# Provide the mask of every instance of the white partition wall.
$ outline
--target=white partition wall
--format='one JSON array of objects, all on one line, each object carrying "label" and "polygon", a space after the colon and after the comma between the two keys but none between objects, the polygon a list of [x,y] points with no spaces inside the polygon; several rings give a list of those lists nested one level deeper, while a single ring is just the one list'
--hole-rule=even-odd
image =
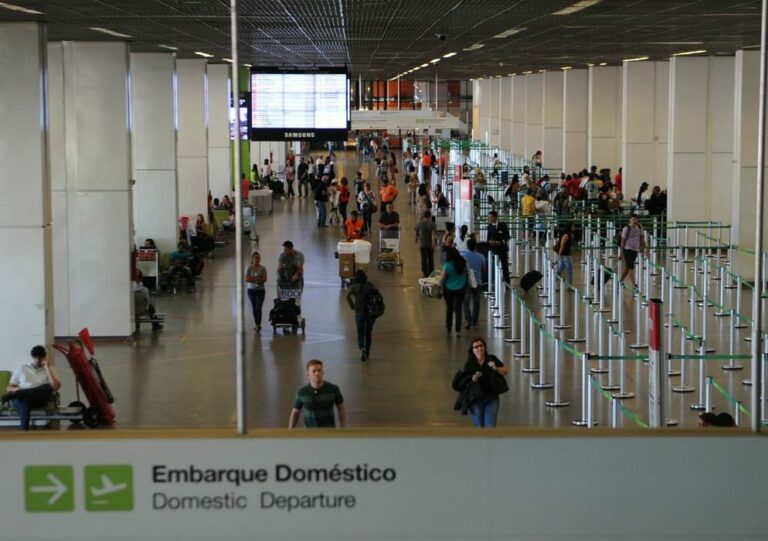
[{"label": "white partition wall", "polygon": [[564,71],[563,78],[563,169],[568,173],[576,172],[588,167],[587,140],[588,84],[589,79],[587,70],[572,70]]},{"label": "white partition wall", "polygon": [[667,117],[668,103],[668,78],[669,66],[668,62],[628,62],[623,67],[622,146],[623,192],[631,196],[637,193],[642,182],[647,182],[651,186],[666,187],[666,144],[668,121]]},{"label": "white partition wall", "polygon": [[709,58],[695,58],[673,57],[670,61],[669,90],[668,181],[668,215],[670,220],[697,220],[702,216],[708,216],[710,211],[709,186],[703,185],[708,177],[706,155],[708,134],[707,122],[709,69]]},{"label": "white partition wall", "polygon": [[[710,187],[711,208],[707,218],[727,224],[731,222],[732,215],[733,187],[733,162],[734,134],[731,128],[734,124],[734,80],[735,62],[734,57],[709,57],[709,81],[707,123],[708,133],[707,162],[707,182]],[[756,134],[754,144],[756,147]]]},{"label": "white partition wall", "polygon": [[500,108],[501,86],[501,79],[499,78],[488,79],[490,94],[489,130],[490,136],[490,144],[494,146],[500,146],[500,123],[501,117]]},{"label": "white partition wall", "polygon": [[[729,221],[733,226],[732,242],[742,248],[753,249],[755,242],[756,210],[755,200],[757,177],[757,150],[760,55],[759,51],[737,51],[735,59],[734,133],[732,217]],[[754,258],[737,251],[735,272],[748,277],[754,277]]]},{"label": "white partition wall", "polygon": [[177,119],[178,131],[177,136],[178,202],[179,214],[194,217],[197,213],[207,214],[208,175],[207,105],[206,61],[202,59],[179,59],[176,64],[177,74]]},{"label": "white partition wall", "polygon": [[512,78],[512,149],[512,153],[519,156],[525,156],[526,146],[526,110],[527,106],[526,93],[527,87],[526,76],[522,75],[517,75]]},{"label": "white partition wall", "polygon": [[491,88],[491,79],[480,79],[478,82],[478,95],[477,102],[479,105],[479,123],[475,129],[475,139],[489,144],[490,138]]},{"label": "white partition wall", "polygon": [[231,148],[229,121],[229,110],[230,98],[229,94],[230,80],[230,64],[209,64],[207,69],[208,87],[208,155],[209,187],[214,198],[219,198],[231,192],[232,179],[231,170]]},{"label": "white partition wall", "polygon": [[[269,160],[273,171],[278,172],[282,170],[285,166],[285,159],[288,147],[288,142],[260,141],[252,141],[250,144],[250,154],[252,163],[258,163],[260,172],[265,160]],[[314,156],[321,155],[325,158],[328,154],[326,150],[315,154]]]},{"label": "white partition wall", "polygon": [[50,221],[50,181],[48,167],[46,123],[45,68],[46,47],[44,26],[35,23],[0,23],[0,138],[0,189],[3,195],[0,199],[0,244],[3,248],[0,266],[0,345],[4,351],[0,364],[0,369],[12,370],[29,358],[29,352],[34,345],[49,345],[52,341],[52,280]]},{"label": "white partition wall", "polygon": [[133,308],[130,269],[130,255],[132,246],[131,195],[129,184],[131,157],[128,110],[128,44],[117,42],[65,42],[50,48],[56,53],[61,52],[60,63],[51,70],[54,78],[60,77],[52,88],[52,124],[52,132],[60,134],[63,126],[64,153],[54,148],[55,163],[64,163],[64,170],[55,174],[52,194],[53,204],[54,269],[62,295],[57,294],[54,309],[56,336],[73,336],[87,326],[93,336],[126,336],[132,332],[131,317]]},{"label": "white partition wall", "polygon": [[472,80],[472,95],[473,99],[472,112],[472,127],[471,140],[480,140],[481,136],[481,131],[480,127],[481,123],[480,117],[481,107],[481,84],[480,80]]},{"label": "white partition wall", "polygon": [[522,156],[528,159],[532,157],[535,152],[542,149],[543,137],[543,72],[526,76],[526,112],[525,125],[526,127],[525,146]]},{"label": "white partition wall", "polygon": [[175,56],[170,53],[131,53],[130,58],[131,77],[133,176],[135,183],[133,189],[134,242],[138,247],[148,238],[153,238],[161,252],[168,253],[175,250],[177,238],[178,197],[177,186],[177,169],[174,80],[175,76]]},{"label": "white partition wall", "polygon": [[543,74],[544,79],[543,106],[543,139],[542,144],[543,166],[551,170],[562,169],[563,153],[563,72],[548,71]]},{"label": "white partition wall", "polygon": [[500,112],[500,147],[505,150],[510,150],[512,147],[512,77],[505,77],[500,79],[501,83]]},{"label": "white partition wall", "polygon": [[589,89],[587,130],[588,134],[588,165],[597,165],[598,169],[609,168],[613,171],[617,171],[620,166],[621,106],[621,76],[622,68],[613,66],[589,67]]}]

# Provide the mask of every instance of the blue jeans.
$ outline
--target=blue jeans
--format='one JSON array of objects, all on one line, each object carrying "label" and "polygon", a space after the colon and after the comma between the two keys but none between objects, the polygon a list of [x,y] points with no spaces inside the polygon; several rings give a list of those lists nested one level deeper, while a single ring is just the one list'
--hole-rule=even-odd
[{"label": "blue jeans", "polygon": [[475,324],[477,323],[479,316],[480,298],[481,292],[480,287],[476,288],[468,288],[464,301],[464,316],[468,323]]},{"label": "blue jeans", "polygon": [[557,272],[558,275],[562,275],[563,270],[567,270],[567,280],[569,284],[573,284],[573,265],[572,256],[564,256],[560,256]]},{"label": "blue jeans", "polygon": [[486,427],[495,427],[497,422],[497,418],[499,406],[499,400],[497,395],[485,395],[470,405],[470,412],[472,419],[473,426],[481,428]]},{"label": "blue jeans", "polygon": [[259,327],[261,326],[262,314],[262,308],[265,298],[265,289],[251,289],[247,289],[247,294],[251,304],[255,324]]},{"label": "blue jeans", "polygon": [[355,318],[357,333],[358,348],[365,351],[367,357],[370,353],[372,338],[372,330],[375,320],[372,318],[368,318],[365,312],[355,312]]},{"label": "blue jeans", "polygon": [[15,393],[16,398],[12,398],[13,405],[18,412],[20,419],[20,426],[22,430],[29,430],[30,426],[30,415],[32,409],[45,407],[53,394],[53,387],[49,384],[44,384],[37,387],[20,390]]},{"label": "blue jeans", "polygon": [[322,201],[315,201],[316,206],[318,211],[318,226],[322,226],[326,225],[327,215],[327,207],[326,202]]}]

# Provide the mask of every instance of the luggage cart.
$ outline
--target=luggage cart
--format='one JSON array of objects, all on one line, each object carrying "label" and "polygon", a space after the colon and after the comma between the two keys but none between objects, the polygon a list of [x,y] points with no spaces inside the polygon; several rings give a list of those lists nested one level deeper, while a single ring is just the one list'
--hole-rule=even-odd
[{"label": "luggage cart", "polygon": [[[93,356],[95,350],[87,328],[83,328],[79,334],[79,339],[71,341],[66,345],[56,344],[53,347],[64,354],[76,377],[77,385],[77,401],[70,403],[69,408],[80,408],[83,423],[90,428],[95,428],[104,424],[114,424],[115,414],[111,405],[115,400],[102,375],[98,362]],[[88,408],[80,399],[80,392],[81,388],[89,402]]]},{"label": "luggage cart", "polygon": [[379,242],[380,252],[377,258],[377,268],[392,269],[398,265],[402,271],[403,266],[403,262],[400,256],[400,229],[379,230]]},{"label": "luggage cart", "polygon": [[302,288],[283,288],[278,285],[278,292],[277,297],[274,301],[274,305],[269,315],[269,320],[272,325],[274,334],[276,334],[278,328],[283,329],[283,334],[296,333],[297,329],[301,329],[302,335],[305,335],[306,320],[301,314],[301,302]]}]

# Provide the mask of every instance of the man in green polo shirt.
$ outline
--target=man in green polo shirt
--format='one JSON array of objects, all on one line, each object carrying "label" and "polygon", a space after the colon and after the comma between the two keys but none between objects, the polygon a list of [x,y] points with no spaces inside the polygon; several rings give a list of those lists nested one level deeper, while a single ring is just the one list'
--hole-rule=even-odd
[{"label": "man in green polo shirt", "polygon": [[343,397],[337,385],[324,381],[323,363],[319,360],[313,359],[308,362],[306,367],[309,383],[298,390],[294,400],[294,405],[289,418],[289,429],[293,429],[296,425],[302,410],[304,410],[304,423],[307,428],[332,428],[336,426],[333,408],[334,404],[338,410],[339,424],[343,429],[346,425],[346,414]]}]

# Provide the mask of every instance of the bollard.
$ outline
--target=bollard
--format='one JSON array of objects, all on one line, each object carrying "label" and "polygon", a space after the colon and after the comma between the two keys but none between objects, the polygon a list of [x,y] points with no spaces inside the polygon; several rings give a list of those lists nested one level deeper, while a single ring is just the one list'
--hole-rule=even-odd
[{"label": "bollard", "polygon": [[619,405],[618,400],[614,397],[612,400],[611,426],[611,427],[615,429],[619,427],[617,425]]},{"label": "bollard", "polygon": [[635,326],[635,337],[636,343],[628,345],[632,349],[646,349],[648,346],[648,344],[642,342],[641,327],[641,303],[640,294],[638,291],[635,297],[635,301],[636,306],[635,319],[636,319]]},{"label": "bollard", "polygon": [[[667,326],[669,330],[667,334],[667,355],[671,355],[673,352],[673,335],[675,326],[674,325],[674,316],[672,312],[667,313],[668,322]],[[667,375],[670,377],[679,376],[681,371],[672,369],[671,362],[668,362],[668,370]]]},{"label": "bollard", "polygon": [[495,284],[494,275],[494,269],[493,260],[496,254],[488,253],[489,257],[487,259],[487,276],[489,288],[483,294],[490,299],[493,297],[493,292],[490,284]]},{"label": "bollard", "polygon": [[510,327],[510,335],[503,340],[507,343],[516,343],[520,341],[519,339],[514,336],[517,331],[517,321],[516,317],[517,311],[516,297],[514,290],[511,290],[510,322],[509,329]]},{"label": "bollard", "polygon": [[553,400],[544,402],[547,407],[565,407],[570,405],[571,402],[562,400],[560,393],[561,392],[560,385],[560,348],[561,342],[558,338],[555,342],[554,367],[554,373],[553,377],[554,385],[554,395]]},{"label": "bollard", "polygon": [[572,424],[576,426],[589,426],[592,424],[591,411],[588,412],[588,404],[590,391],[586,388],[589,386],[588,372],[587,368],[589,363],[589,353],[584,353],[581,357],[581,415],[580,419],[573,420]]},{"label": "bollard", "polygon": [[619,289],[620,285],[615,272],[614,272],[611,279],[612,284],[611,319],[606,321],[611,324],[618,323],[618,306],[620,302],[620,298]]},{"label": "bollard", "polygon": [[573,289],[574,295],[574,332],[572,337],[567,340],[572,343],[580,343],[586,341],[585,337],[580,336],[579,321],[580,321],[579,306],[579,291],[575,288]]},{"label": "bollard", "polygon": [[737,427],[739,427],[741,423],[741,411],[742,401],[736,401],[735,403],[734,414],[734,418],[736,426]]},{"label": "bollard", "polygon": [[[730,311],[729,338],[729,355],[732,357],[735,355],[736,333],[736,311],[732,308]],[[742,370],[743,366],[735,363],[733,357],[729,361],[728,365],[721,366],[721,369],[728,371]]]},{"label": "bollard", "polygon": [[666,277],[667,270],[666,267],[662,267],[661,273],[660,296],[662,303],[666,303],[667,298],[666,291],[667,293],[666,284],[667,275]]},{"label": "bollard", "polygon": [[524,301],[522,297],[519,298],[520,303],[519,336],[520,336],[519,341],[520,344],[518,352],[513,353],[513,357],[518,358],[526,358],[529,354],[527,350],[526,339],[526,329],[525,325],[526,319],[526,310]]},{"label": "bollard", "polygon": [[506,329],[511,326],[505,322],[506,318],[505,308],[506,310],[506,288],[502,278],[501,265],[499,262],[496,274],[497,278],[497,289],[495,296],[498,308],[496,318],[499,322],[493,327],[496,329]]},{"label": "bollard", "polygon": [[707,311],[709,303],[708,290],[708,279],[707,279],[709,260],[704,260],[704,268],[703,299],[701,305],[702,314],[701,315],[701,342],[706,353],[710,353],[715,352],[715,348],[707,347],[707,336],[708,324]]},{"label": "bollard", "polygon": [[604,362],[602,358],[605,354],[604,349],[604,333],[603,335],[604,325],[600,322],[601,314],[595,314],[594,316],[597,321],[598,359],[598,367],[591,369],[591,373],[598,374],[608,373],[608,369],[604,367]]},{"label": "bollard", "polygon": [[[695,391],[695,387],[686,385],[686,366],[685,359],[680,359],[680,381],[678,386],[672,388],[672,391],[678,393],[690,393]],[[681,351],[680,356],[685,355],[686,349],[686,341],[685,332],[681,325]]]},{"label": "bollard", "polygon": [[532,313],[529,319],[528,340],[528,358],[529,362],[527,367],[522,368],[522,373],[536,373],[540,370],[535,366],[535,349],[536,345],[535,336],[535,331]]},{"label": "bollard", "polygon": [[[737,275],[736,300],[736,311],[737,315],[741,315],[741,303],[743,286],[741,276]],[[735,327],[737,329],[747,328],[749,326],[744,323],[738,323]]]},{"label": "bollard", "polygon": [[598,423],[594,421],[593,410],[593,402],[594,384],[596,381],[596,377],[594,374],[590,374],[589,377],[587,393],[587,428],[591,428]]},{"label": "bollard", "polygon": [[689,340],[693,340],[696,333],[696,313],[695,309],[696,305],[696,294],[694,286],[690,286],[689,309],[689,329],[690,335],[688,338]]},{"label": "bollard", "polygon": [[584,309],[585,315],[584,319],[585,325],[585,348],[587,352],[592,352],[592,348],[591,346],[592,342],[591,323],[592,316],[590,303],[584,303],[585,311]]},{"label": "bollard", "polygon": [[716,317],[724,317],[730,315],[725,309],[725,267],[721,266],[719,270],[719,296],[718,303],[720,306],[720,310],[712,314]]},{"label": "bollard", "polygon": [[531,388],[536,389],[545,389],[552,388],[553,384],[546,382],[545,371],[545,348],[546,342],[544,330],[544,326],[540,324],[539,329],[539,379],[537,383],[531,383]]},{"label": "bollard", "polygon": [[699,357],[700,355],[699,364],[699,398],[698,402],[690,405],[690,409],[695,410],[706,410],[706,399],[705,397],[707,384],[706,379],[705,359],[704,361],[705,349],[703,345],[699,347]]},{"label": "bollard", "polygon": [[[625,361],[622,357],[620,361],[619,371],[620,369],[620,379],[618,392],[612,394],[613,398],[621,400],[624,399],[631,399],[635,397],[635,393],[626,390],[625,373],[626,373],[625,366]],[[619,335],[620,345],[620,355],[624,358],[626,349],[625,346],[625,336],[623,333]]]},{"label": "bollard", "polygon": [[712,412],[712,400],[711,391],[713,382],[713,378],[711,376],[707,376],[705,380],[705,399],[704,403],[706,412]]},{"label": "bollard", "polygon": [[514,265],[512,277],[515,278],[520,278],[520,246],[519,241],[515,240],[513,244],[514,246]]},{"label": "bollard", "polygon": [[[619,390],[620,386],[614,383],[614,360],[609,358],[607,368],[608,380],[607,385],[602,386],[605,391],[612,391]],[[609,325],[608,332],[608,357],[614,357],[614,348],[613,346],[615,338],[615,334],[613,330]]]},{"label": "bollard", "polygon": [[560,282],[559,303],[559,324],[554,326],[555,329],[561,330],[571,328],[571,325],[567,324],[566,320],[565,309],[566,302],[565,301],[565,293],[567,286],[566,282],[562,277],[558,277]]}]

